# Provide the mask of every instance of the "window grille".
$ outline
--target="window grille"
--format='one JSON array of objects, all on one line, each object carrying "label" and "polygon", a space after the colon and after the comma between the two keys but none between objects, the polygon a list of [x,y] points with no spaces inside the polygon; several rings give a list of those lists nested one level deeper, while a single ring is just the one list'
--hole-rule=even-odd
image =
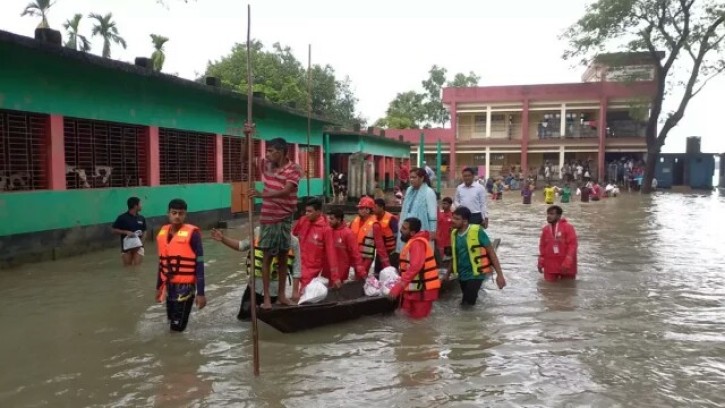
[{"label": "window grille", "polygon": [[304,146],[300,145],[299,147],[300,151],[299,156],[300,162],[299,164],[302,169],[302,173],[303,177],[307,177],[308,169],[308,155],[309,157],[309,178],[320,178],[319,163],[321,152],[321,146]]},{"label": "window grille", "polygon": [[147,152],[146,148],[147,130],[143,127],[116,123],[69,118],[64,118],[65,159],[66,165],[66,185],[69,189],[142,186],[148,185],[147,174]]},{"label": "window grille", "polygon": [[49,116],[10,111],[0,110],[0,192],[9,191],[48,189],[47,154],[47,147],[46,138],[49,121]]},{"label": "window grille", "polygon": [[203,133],[160,128],[159,133],[160,168],[160,181],[161,185],[176,184],[211,183],[215,181],[216,162],[215,157],[215,135]]},{"label": "window grille", "polygon": [[247,175],[243,173],[246,168],[247,153],[246,148],[245,138],[229,136],[223,136],[223,176],[224,182],[238,182],[248,179]]}]

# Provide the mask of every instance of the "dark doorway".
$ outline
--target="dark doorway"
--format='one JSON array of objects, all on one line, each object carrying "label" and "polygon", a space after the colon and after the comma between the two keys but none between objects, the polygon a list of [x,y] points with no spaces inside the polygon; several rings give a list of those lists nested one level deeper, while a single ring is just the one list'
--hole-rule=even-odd
[{"label": "dark doorway", "polygon": [[675,186],[684,185],[685,167],[685,162],[683,158],[675,158],[674,161],[673,168],[672,181],[672,185]]}]

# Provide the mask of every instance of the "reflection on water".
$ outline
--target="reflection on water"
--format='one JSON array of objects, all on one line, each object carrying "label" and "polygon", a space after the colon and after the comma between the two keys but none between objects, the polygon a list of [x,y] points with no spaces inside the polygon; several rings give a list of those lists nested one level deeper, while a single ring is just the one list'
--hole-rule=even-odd
[{"label": "reflection on water", "polygon": [[489,283],[479,305],[472,311],[460,311],[458,293],[443,298],[426,321],[414,322],[401,317],[377,317],[286,336],[260,323],[262,378],[252,378],[249,326],[234,319],[243,280],[239,256],[206,239],[208,308],[193,313],[187,334],[169,334],[162,307],[153,303],[155,272],[152,255],[136,272],[120,268],[117,251],[107,251],[52,263],[36,264],[0,273],[1,340],[0,407],[234,406],[274,407],[375,405],[408,407],[469,406],[722,406],[725,402],[725,253],[725,197],[716,193],[702,196],[663,194],[650,197],[631,194],[597,203],[565,205],[565,213],[580,235],[580,278],[576,282],[544,283],[535,268],[539,233],[546,205],[522,206],[514,195],[492,204],[491,235],[504,239],[499,251],[510,286],[499,292]]}]

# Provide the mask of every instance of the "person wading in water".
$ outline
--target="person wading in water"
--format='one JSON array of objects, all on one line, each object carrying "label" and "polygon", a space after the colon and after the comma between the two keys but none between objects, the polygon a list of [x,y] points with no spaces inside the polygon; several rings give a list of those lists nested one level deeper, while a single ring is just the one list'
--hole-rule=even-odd
[{"label": "person wading in water", "polygon": [[166,302],[167,315],[172,331],[182,332],[186,329],[195,299],[197,307],[201,309],[206,306],[203,251],[201,234],[197,226],[185,223],[187,208],[186,202],[180,199],[173,199],[168,206],[168,218],[170,223],[162,227],[157,236],[157,245],[159,256],[159,263],[156,288],[157,292],[156,297],[157,302]]},{"label": "person wading in water", "polygon": [[562,208],[556,205],[547,208],[547,223],[543,228],[540,236],[538,266],[538,272],[543,273],[545,281],[555,281],[561,279],[575,279],[577,272],[577,261],[578,241],[575,229],[565,218],[562,218],[563,212]]}]

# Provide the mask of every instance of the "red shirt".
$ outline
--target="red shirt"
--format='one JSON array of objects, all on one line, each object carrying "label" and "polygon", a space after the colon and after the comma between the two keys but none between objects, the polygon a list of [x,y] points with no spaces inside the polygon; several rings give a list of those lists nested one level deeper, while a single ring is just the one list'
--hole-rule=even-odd
[{"label": "red shirt", "polygon": [[436,237],[437,241],[435,245],[441,249],[451,246],[452,215],[452,211],[444,211],[440,210],[438,214]]},{"label": "red shirt", "polygon": [[[347,225],[343,224],[337,228],[332,229],[333,238],[337,260],[337,265],[341,281],[347,280],[350,267],[354,267],[357,278],[362,278],[367,275],[367,271],[363,268],[361,256],[355,236],[351,230]],[[329,270],[331,266],[330,262],[325,262],[326,275],[330,275]]]},{"label": "red shirt", "polygon": [[[395,293],[399,293],[405,289],[410,283],[423,269],[425,262],[427,249],[425,243],[417,241],[412,243],[409,250],[410,262],[409,267],[401,277],[400,281],[393,289]],[[418,301],[433,301],[437,299],[439,291],[437,288],[433,290],[425,290],[421,292],[411,292],[405,291],[402,298]],[[410,238],[421,236],[427,240],[430,238],[428,231],[422,231]]]},{"label": "red shirt", "polygon": [[540,238],[538,267],[543,268],[544,274],[564,274],[561,267],[566,267],[569,271],[564,275],[576,275],[577,271],[577,258],[578,240],[574,228],[566,219],[562,218],[555,224],[548,224],[543,227]]},{"label": "red shirt", "polygon": [[401,166],[399,169],[399,179],[404,182],[407,182],[409,179],[409,168],[406,166]]},{"label": "red shirt", "polygon": [[326,261],[331,265],[327,272],[330,283],[340,280],[336,253],[334,245],[332,229],[329,226],[326,217],[321,216],[316,220],[311,223],[307,217],[302,217],[293,228],[292,233],[299,238],[301,265],[301,282],[303,287],[324,269]]},{"label": "red shirt", "polygon": [[282,191],[288,182],[295,185],[290,195],[270,198],[263,198],[262,203],[260,219],[260,224],[274,224],[283,220],[293,215],[297,208],[297,197],[298,185],[302,172],[300,166],[290,161],[285,165],[279,168],[273,168],[273,163],[269,162],[265,159],[260,159],[259,170],[264,186],[264,191]]}]

